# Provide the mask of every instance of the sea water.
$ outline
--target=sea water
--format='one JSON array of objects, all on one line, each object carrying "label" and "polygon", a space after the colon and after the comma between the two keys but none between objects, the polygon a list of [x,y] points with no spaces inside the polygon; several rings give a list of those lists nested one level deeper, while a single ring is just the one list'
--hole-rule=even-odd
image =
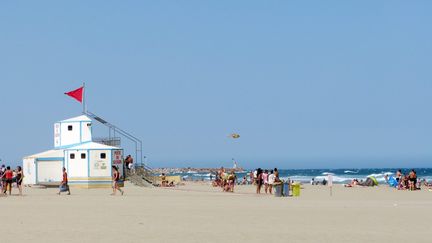
[{"label": "sea water", "polygon": [[[380,168],[358,169],[349,169],[279,169],[279,177],[284,180],[290,179],[296,181],[304,183],[309,183],[313,177],[315,181],[322,181],[323,179],[327,179],[328,174],[333,174],[333,183],[350,183],[353,179],[364,180],[370,176],[374,176],[382,184],[385,180],[384,175],[394,176],[398,168]],[[177,173],[171,175],[179,175],[186,180],[198,180],[209,181],[211,176],[213,180],[216,175],[209,173],[200,173],[193,171],[186,173]],[[432,168],[413,168],[417,173],[417,177],[420,179],[425,179],[428,181],[432,181]],[[241,172],[237,172],[236,174],[239,181],[245,176],[250,180],[249,174],[251,170]],[[411,169],[401,169],[403,174],[408,174]],[[228,167],[226,171],[230,171]]]}]

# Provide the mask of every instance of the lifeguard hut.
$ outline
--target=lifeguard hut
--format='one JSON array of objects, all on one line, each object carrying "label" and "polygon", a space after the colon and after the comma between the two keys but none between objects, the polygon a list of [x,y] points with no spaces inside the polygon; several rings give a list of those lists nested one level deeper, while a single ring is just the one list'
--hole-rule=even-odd
[{"label": "lifeguard hut", "polygon": [[117,166],[123,176],[123,150],[119,147],[106,145],[101,143],[97,143],[92,140],[92,121],[86,114],[54,123],[54,149],[33,155],[27,156],[23,158],[24,183],[29,184],[54,185],[60,183],[62,179],[62,168],[65,167],[67,171],[69,179],[69,184],[71,187],[94,188],[107,188],[111,187],[112,164]]}]

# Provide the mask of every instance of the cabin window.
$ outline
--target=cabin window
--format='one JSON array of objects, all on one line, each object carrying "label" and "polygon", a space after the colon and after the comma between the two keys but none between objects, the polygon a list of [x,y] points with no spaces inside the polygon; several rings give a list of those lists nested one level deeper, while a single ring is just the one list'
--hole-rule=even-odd
[{"label": "cabin window", "polygon": [[101,153],[100,155],[100,159],[106,159],[106,153]]},{"label": "cabin window", "polygon": [[72,125],[68,125],[68,131],[72,131],[73,130],[73,126]]},{"label": "cabin window", "polygon": [[81,153],[81,159],[85,159],[86,158],[86,154],[85,153]]},{"label": "cabin window", "polygon": [[75,159],[75,154],[73,153],[70,154],[70,159]]}]

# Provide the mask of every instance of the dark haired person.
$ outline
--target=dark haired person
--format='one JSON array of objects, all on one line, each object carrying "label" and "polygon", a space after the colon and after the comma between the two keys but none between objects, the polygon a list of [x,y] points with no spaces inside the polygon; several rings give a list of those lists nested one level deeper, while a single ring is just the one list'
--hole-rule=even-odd
[{"label": "dark haired person", "polygon": [[113,187],[113,193],[110,195],[116,195],[116,191],[119,190],[122,196],[124,193],[120,188],[119,186],[120,176],[120,172],[119,172],[117,167],[113,165],[112,167],[113,175],[112,173]]},{"label": "dark haired person", "polygon": [[399,169],[396,173],[396,178],[395,178],[398,183],[400,183],[400,180],[402,176],[402,171]]},{"label": "dark haired person", "polygon": [[4,185],[3,192],[5,195],[8,190],[9,194],[10,196],[11,194],[13,178],[13,172],[10,168],[10,166],[7,166],[3,176],[4,180]]},{"label": "dark haired person", "polygon": [[272,194],[273,189],[273,185],[275,182],[275,178],[276,178],[273,170],[271,170],[269,175],[268,177],[268,181],[269,187],[268,189],[270,194]]},{"label": "dark haired person", "polygon": [[260,194],[262,185],[263,185],[263,179],[262,174],[263,172],[261,168],[259,168],[255,171],[257,172],[256,175],[256,191],[257,194]]},{"label": "dark haired person", "polygon": [[22,182],[24,177],[23,172],[21,166],[17,166],[16,175],[16,183],[19,190],[19,195],[22,195]]},{"label": "dark haired person", "polygon": [[416,173],[414,169],[412,169],[409,174],[408,176],[409,178],[409,190],[415,190],[417,189],[416,184],[417,186],[417,177]]},{"label": "dark haired person", "polygon": [[62,177],[62,181],[60,185],[58,195],[60,195],[62,191],[63,192],[68,192],[67,196],[68,195],[72,194],[70,193],[70,189],[68,185],[68,174],[67,176],[66,168],[63,167],[62,171],[63,173]]}]

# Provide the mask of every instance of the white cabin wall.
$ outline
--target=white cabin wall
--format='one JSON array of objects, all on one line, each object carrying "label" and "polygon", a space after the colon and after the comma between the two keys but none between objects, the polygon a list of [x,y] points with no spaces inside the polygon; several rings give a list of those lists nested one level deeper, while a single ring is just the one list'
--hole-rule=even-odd
[{"label": "white cabin wall", "polygon": [[33,158],[26,158],[24,159],[23,160],[23,172],[24,176],[23,183],[32,185],[36,184],[36,178],[35,163],[35,159]]},{"label": "white cabin wall", "polygon": [[[90,176],[93,177],[110,177],[111,175],[111,150],[90,150]],[[106,157],[105,159],[102,159],[101,156],[102,153],[105,153]]]},{"label": "white cabin wall", "polygon": [[[66,123],[61,123],[61,146],[66,146],[80,143],[80,122],[70,122]],[[68,130],[68,126],[72,126],[72,131],[70,131]]]},{"label": "white cabin wall", "polygon": [[[67,162],[67,166],[68,176],[71,177],[88,177],[88,157],[87,150],[68,150],[66,153],[67,159],[66,157]],[[81,153],[87,154],[85,159],[81,159]],[[75,154],[75,159],[71,159],[70,155],[73,154],[71,153]]]},{"label": "white cabin wall", "polygon": [[36,161],[37,171],[37,183],[46,182],[61,182],[62,180],[62,175],[63,161],[57,160],[59,161]]},{"label": "white cabin wall", "polygon": [[92,141],[92,123],[90,122],[82,122],[81,125],[81,143],[88,142]]}]

